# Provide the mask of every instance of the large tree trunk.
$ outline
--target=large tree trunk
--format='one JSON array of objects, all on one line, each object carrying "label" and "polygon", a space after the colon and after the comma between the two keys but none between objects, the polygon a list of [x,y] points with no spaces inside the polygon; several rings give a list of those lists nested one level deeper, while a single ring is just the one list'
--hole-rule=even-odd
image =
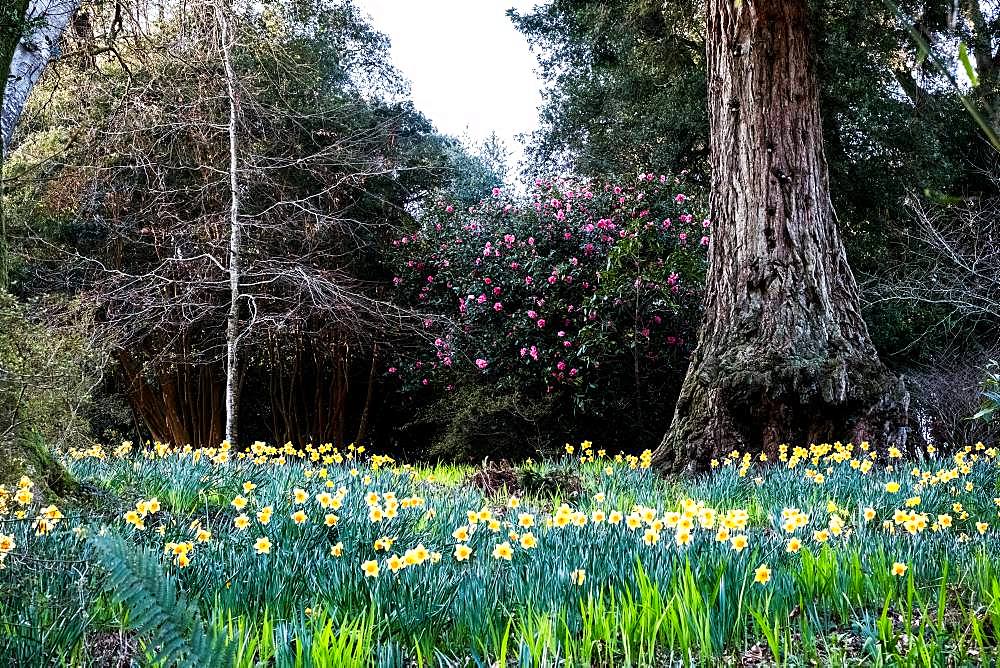
[{"label": "large tree trunk", "polygon": [[678,401],[671,429],[654,455],[654,463],[663,470],[706,467],[711,459],[734,450],[774,453],[780,443],[803,444],[835,439],[902,439],[906,400],[898,381],[881,365],[860,312],[858,290],[836,229],[823,148],[818,85],[810,42],[807,0],[707,0],[707,45],[712,177],[711,209],[714,226],[707,283],[706,310],[699,340]]}]

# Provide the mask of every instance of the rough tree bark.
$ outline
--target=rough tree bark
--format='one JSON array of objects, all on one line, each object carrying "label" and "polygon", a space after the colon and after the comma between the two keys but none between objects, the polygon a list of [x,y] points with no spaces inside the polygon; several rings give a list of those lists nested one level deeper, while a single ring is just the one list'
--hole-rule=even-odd
[{"label": "rough tree bark", "polygon": [[662,470],[706,468],[710,460],[734,449],[774,453],[780,443],[803,444],[839,439],[905,440],[906,396],[899,383],[879,361],[860,311],[858,290],[836,228],[823,148],[818,85],[810,38],[807,0],[707,0],[707,48],[712,174],[710,206],[715,225],[709,255],[706,309],[699,340],[676,407],[671,429],[654,454],[654,464]]}]

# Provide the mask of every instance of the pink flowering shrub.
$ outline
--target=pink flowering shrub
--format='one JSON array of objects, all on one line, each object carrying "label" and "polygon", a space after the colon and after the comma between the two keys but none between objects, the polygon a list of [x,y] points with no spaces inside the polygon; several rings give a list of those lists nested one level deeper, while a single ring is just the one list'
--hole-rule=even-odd
[{"label": "pink flowering shrub", "polygon": [[531,191],[522,195],[495,189],[477,205],[464,210],[442,200],[423,214],[419,231],[393,241],[398,267],[394,283],[400,301],[456,323],[454,329],[429,338],[433,342],[393,362],[388,371],[407,393],[454,391],[469,383],[488,384],[498,393],[515,393],[532,401],[547,398],[577,413],[606,414],[623,402],[650,402],[662,413],[675,389],[662,387],[668,378],[674,385],[685,365],[699,312],[710,226],[675,178],[647,173],[627,184],[593,184],[538,180]]}]

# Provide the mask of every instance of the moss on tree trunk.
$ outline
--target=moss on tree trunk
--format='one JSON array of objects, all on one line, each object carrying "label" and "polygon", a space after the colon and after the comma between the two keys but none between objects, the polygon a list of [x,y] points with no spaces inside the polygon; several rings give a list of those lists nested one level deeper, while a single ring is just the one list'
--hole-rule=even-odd
[{"label": "moss on tree trunk", "polygon": [[5,485],[9,490],[23,476],[27,476],[35,485],[34,491],[45,500],[67,499],[76,495],[79,491],[79,485],[69,474],[59,461],[55,459],[40,437],[34,434],[8,442],[0,443],[0,485]]},{"label": "moss on tree trunk", "polygon": [[906,398],[897,381],[880,362],[861,314],[858,290],[837,231],[830,197],[819,107],[819,91],[810,40],[807,1],[709,0],[707,7],[707,46],[712,178],[711,207],[713,222],[705,317],[696,350],[680,394],[670,432],[653,456],[659,469],[705,468],[711,459],[733,450],[775,452],[780,443],[803,444],[839,439],[905,439]]}]

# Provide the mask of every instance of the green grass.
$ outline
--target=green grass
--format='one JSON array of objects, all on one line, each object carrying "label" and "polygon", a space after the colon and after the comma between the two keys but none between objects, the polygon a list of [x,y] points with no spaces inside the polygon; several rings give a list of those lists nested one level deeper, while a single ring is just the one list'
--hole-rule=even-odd
[{"label": "green grass", "polygon": [[[969,448],[954,458],[935,455],[908,462],[841,446],[816,448],[770,466],[732,457],[705,477],[665,480],[644,467],[642,459],[579,457],[529,465],[540,477],[553,471],[583,489],[568,495],[558,486],[512,501],[503,493],[491,498],[465,482],[470,469],[447,464],[413,468],[324,449],[291,454],[259,447],[257,459],[213,451],[193,452],[68,453],[61,458],[74,478],[103,487],[100,507],[74,509],[44,536],[32,527],[43,500],[19,506],[10,490],[0,496],[0,531],[16,542],[0,569],[0,657],[12,665],[98,665],[97,637],[122,637],[140,663],[163,666],[202,647],[224,647],[212,655],[231,666],[648,666],[759,662],[781,665],[933,666],[979,664],[997,652],[1000,617],[997,456],[993,448]],[[468,523],[467,513],[488,510],[501,523],[496,532],[481,521],[467,541],[473,556],[457,562],[452,532]],[[371,492],[421,500],[387,520],[371,522],[366,497]],[[691,543],[679,546],[674,527],[659,527],[657,543],[645,544],[643,535],[682,510],[691,498]],[[716,532],[728,511],[745,511],[745,549],[717,540]],[[791,506],[809,514],[808,523],[795,530],[802,549],[789,553],[780,513]],[[636,505],[648,515],[639,528],[594,521],[594,512],[630,514]],[[424,545],[428,558],[392,573],[388,558]],[[518,513],[532,513],[537,548],[519,547]],[[141,531],[124,520],[125,513],[155,496],[162,508],[145,514]],[[926,514],[927,524],[910,533],[892,518],[897,510]],[[315,495],[345,489],[339,509],[321,508]],[[249,527],[237,529],[234,497],[246,496]],[[819,543],[812,532],[829,528],[835,514],[843,524],[841,533]],[[184,568],[165,545],[192,541]],[[493,548],[505,540],[513,545],[512,560],[493,558]],[[764,563],[771,569],[767,583],[754,582],[755,570]],[[360,565],[377,560],[380,575],[367,578]],[[375,542],[386,536],[396,539],[389,551],[375,551]],[[205,542],[196,541],[194,521],[213,535]],[[258,554],[253,545],[266,535],[271,553]],[[265,505],[274,509],[266,526],[255,515]],[[309,521],[296,525],[291,513],[305,509]],[[717,513],[711,527],[701,525],[708,507]],[[309,493],[306,503],[294,503],[297,487]],[[866,474],[850,460],[875,462]],[[334,527],[323,524],[326,512],[339,516]],[[896,561],[908,567],[902,576],[890,572]]]}]

